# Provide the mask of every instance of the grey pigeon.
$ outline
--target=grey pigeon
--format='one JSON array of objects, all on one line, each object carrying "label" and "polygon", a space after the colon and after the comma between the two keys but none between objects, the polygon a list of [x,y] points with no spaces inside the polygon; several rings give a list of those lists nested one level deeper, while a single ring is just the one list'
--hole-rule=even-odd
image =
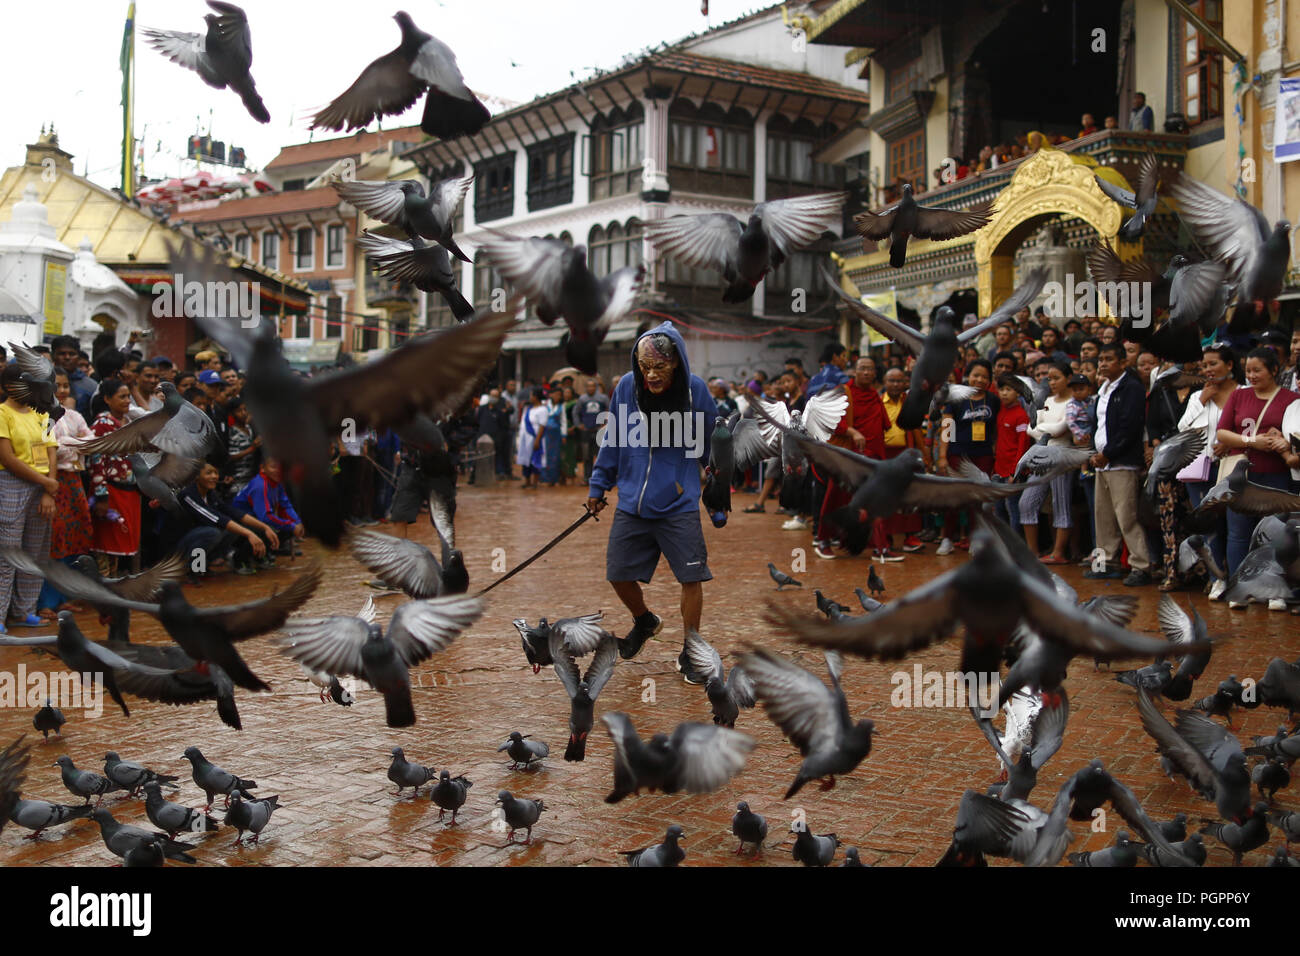
[{"label": "grey pigeon", "polygon": [[208,801],[204,811],[210,811],[216,794],[226,794],[225,806],[229,808],[230,796],[237,791],[250,798],[248,791],[258,788],[256,781],[243,779],[209,762],[198,748],[191,746],[184,751],[183,758],[191,762],[194,782],[204,791]]},{"label": "grey pigeon", "polygon": [[[333,187],[342,199],[370,217],[402,230],[414,242],[423,239],[433,240],[463,262],[473,262],[457,245],[453,237],[453,225],[457,211],[475,178],[471,176],[444,180],[433,185],[427,198],[423,187],[418,181],[411,179],[368,182],[355,180],[333,182]],[[368,252],[374,253],[372,246],[361,241],[367,237],[379,239],[366,231],[358,241],[360,246]]]},{"label": "grey pigeon", "polygon": [[2,831],[9,815],[20,800],[22,787],[25,780],[25,771],[30,758],[30,745],[23,743],[24,737],[20,736],[17,740],[5,747],[0,753],[0,831]]},{"label": "grey pigeon", "polygon": [[93,809],[88,804],[76,806],[59,805],[42,800],[19,799],[7,817],[9,821],[34,832],[24,839],[33,840],[38,838],[43,830],[76,819],[89,817]]},{"label": "grey pigeon", "polygon": [[1176,726],[1172,726],[1157,710],[1144,690],[1138,687],[1137,693],[1139,713],[1144,730],[1156,741],[1157,747],[1203,796],[1215,801],[1220,816],[1230,821],[1243,822],[1250,813],[1250,777],[1240,743],[1232,734],[1203,715],[1192,711],[1179,711]]},{"label": "grey pigeon", "polygon": [[640,739],[627,715],[619,711],[601,716],[615,747],[613,791],[605,798],[605,803],[616,803],[644,789],[670,794],[678,792],[705,793],[716,791],[743,768],[746,758],[756,744],[753,738],[724,727],[692,722],[678,724],[671,736],[657,733],[647,742]]},{"label": "grey pigeon", "polygon": [[1269,814],[1269,821],[1281,831],[1288,843],[1293,842],[1300,842],[1300,812],[1286,810],[1288,811],[1276,811]]},{"label": "grey pigeon", "polygon": [[1200,832],[1212,836],[1233,852],[1233,866],[1240,866],[1244,854],[1264,845],[1268,840],[1268,808],[1266,803],[1258,802],[1247,813],[1243,821],[1219,822],[1212,822],[1203,827]]},{"label": "grey pigeon", "polygon": [[[1202,866],[1207,858],[1207,854],[1201,834],[1193,833],[1178,841],[1171,840],[1171,844],[1179,856],[1191,861],[1198,867]],[[1159,847],[1153,844],[1137,844],[1143,856],[1152,866],[1163,867],[1171,865],[1169,861],[1173,858]],[[1172,865],[1183,866],[1176,862]]]},{"label": "grey pigeon", "polygon": [[705,689],[712,708],[714,723],[725,727],[734,728],[740,709],[749,709],[755,706],[754,686],[742,667],[734,666],[728,676],[724,671],[721,655],[695,631],[687,629],[685,649],[692,668],[705,682]]},{"label": "grey pigeon", "polygon": [[835,776],[852,772],[870,753],[874,721],[853,722],[840,682],[841,663],[838,653],[826,653],[826,665],[833,686],[829,689],[820,679],[787,659],[757,647],[752,652],[742,655],[741,662],[754,685],[756,698],[761,701],[768,716],[799,749],[805,759],[784,798],[789,800],[809,780],[827,778],[823,790],[834,786]]},{"label": "grey pigeon", "polygon": [[243,729],[234,694],[234,685],[225,671],[215,664],[197,662],[176,645],[149,645],[107,641],[105,647],[140,667],[129,671],[116,671],[116,679],[123,692],[149,700],[170,705],[181,705],[210,700],[216,700],[218,715],[223,723],[237,730]]},{"label": "grey pigeon", "polygon": [[907,244],[910,238],[937,240],[953,239],[979,230],[992,220],[992,201],[981,203],[964,210],[952,210],[921,205],[914,200],[911,183],[903,183],[901,199],[878,212],[865,211],[854,216],[854,221],[859,235],[868,240],[890,240],[890,265],[894,268],[901,268],[905,265]]},{"label": "grey pigeon", "polygon": [[401,31],[401,42],[396,49],[370,63],[351,86],[314,117],[311,127],[333,130],[358,129],[367,126],[373,119],[402,113],[426,95],[421,127],[425,133],[443,140],[478,133],[492,117],[489,111],[466,85],[453,52],[445,43],[417,28],[408,13],[400,12],[394,16]]},{"label": "grey pigeon", "polygon": [[101,837],[107,848],[117,856],[124,857],[130,851],[155,842],[160,844],[167,859],[188,863],[198,862],[188,852],[192,847],[186,844],[172,840],[164,834],[152,832],[116,821],[107,810],[94,809],[90,817],[99,824]]},{"label": "grey pigeon", "polygon": [[731,508],[731,487],[735,473],[735,463],[733,437],[726,419],[718,416],[709,443],[709,461],[705,471],[705,478],[701,493],[701,501],[715,528],[724,526]]},{"label": "grey pigeon", "polygon": [[392,759],[386,775],[390,781],[397,785],[396,796],[401,796],[402,790],[410,786],[413,790],[413,796],[418,796],[418,788],[434,778],[437,772],[434,768],[407,761],[402,747],[392,747]]},{"label": "grey pigeon", "polygon": [[1037,828],[1032,826],[1027,810],[1042,813],[1026,803],[1023,808],[968,789],[964,793],[959,805],[957,818],[950,846],[936,866],[941,867],[988,867],[985,855],[1008,856],[1012,854],[1012,841],[1018,838],[1032,850],[1037,831],[1046,820],[1037,822]]},{"label": "grey pigeon", "polygon": [[845,192],[816,194],[758,203],[744,222],[730,214],[719,212],[696,215],[680,215],[645,221],[644,228],[647,238],[658,252],[693,268],[721,272],[727,284],[722,301],[731,304],[749,301],[758,283],[796,252],[814,244],[826,231],[839,231]]},{"label": "grey pigeon", "polygon": [[1155,447],[1144,488],[1145,494],[1154,501],[1157,496],[1158,484],[1163,481],[1172,481],[1179,472],[1197,458],[1204,448],[1206,441],[1205,431],[1199,428],[1181,431],[1161,442]]},{"label": "grey pigeon", "polygon": [[[1146,814],[1133,792],[1106,770],[1100,759],[1093,759],[1088,765],[1077,772],[1063,791],[1070,803],[1069,819],[1080,821],[1091,821],[1096,810],[1109,802],[1125,821],[1141,833],[1145,840],[1160,847],[1170,855],[1171,862],[1177,863],[1177,854],[1166,839],[1159,825]],[[1184,860],[1181,864],[1185,866],[1191,862]],[[1058,794],[1058,803],[1063,796]]]},{"label": "grey pigeon", "polygon": [[349,540],[350,548],[354,557],[387,583],[397,587],[416,600],[435,598],[443,594],[443,567],[428,549],[417,542],[366,529],[353,532]]},{"label": "grey pigeon", "polygon": [[778,591],[787,585],[802,587],[802,584],[789,575],[776,569],[775,565],[771,561],[767,565],[770,577],[776,582]]},{"label": "grey pigeon", "polygon": [[1117,833],[1115,844],[1103,850],[1068,854],[1067,858],[1071,865],[1083,867],[1104,868],[1126,868],[1135,866],[1139,855],[1138,844],[1133,843],[1127,830],[1120,829]]},{"label": "grey pigeon", "polygon": [[536,627],[528,625],[526,619],[515,619],[512,623],[520,635],[523,648],[535,675],[539,673],[542,667],[554,665],[555,661],[551,653],[552,637],[558,637],[569,653],[576,657],[582,657],[592,652],[608,637],[614,637],[598,624],[603,619],[603,612],[597,611],[589,614],[561,619],[551,622],[543,616]]},{"label": "grey pigeon", "polygon": [[[1027,722],[1028,736],[1027,744],[1014,759],[1004,748],[1004,741],[993,731],[991,720],[981,715],[977,717],[977,723],[997,754],[1007,773],[1007,781],[1000,791],[1000,798],[1005,801],[1026,800],[1037,784],[1037,773],[1061,747],[1069,714],[1069,700],[1063,689],[1053,692],[1043,692],[1029,699],[1037,705]],[[1023,689],[1011,695],[1006,703],[1008,714],[1016,712],[1016,705],[1027,700]],[[1010,736],[1012,718],[1008,716],[1008,736]],[[972,711],[978,711],[977,705],[972,705]]]},{"label": "grey pigeon", "polygon": [[818,610],[824,614],[829,618],[833,617],[833,611],[842,614],[849,612],[849,608],[825,596],[820,589],[815,589],[814,594]]},{"label": "grey pigeon", "polygon": [[1083,465],[1095,450],[1091,448],[1077,448],[1066,446],[1034,443],[1022,456],[1013,475],[1013,481],[1018,482],[1023,481],[1025,475],[1039,476],[1055,475],[1074,470]]},{"label": "grey pigeon", "polygon": [[33,725],[36,730],[41,732],[47,740],[51,731],[57,735],[61,736],[61,727],[67,721],[61,710],[53,705],[52,699],[47,697],[45,705],[38,710],[33,718]]},{"label": "grey pigeon", "polygon": [[49,415],[51,423],[61,418],[65,409],[55,398],[56,371],[49,357],[12,340],[8,344],[10,353],[20,372],[18,379],[9,385],[9,394],[16,400],[42,413]]},{"label": "grey pigeon", "polygon": [[628,314],[634,305],[645,274],[644,265],[627,266],[599,277],[588,267],[586,246],[572,246],[560,240],[533,237],[522,239],[486,226],[489,236],[478,242],[481,251],[507,282],[524,295],[541,320],[548,326],[563,317],[570,331],[565,351],[567,362],[588,375],[596,372],[596,352],[612,325]]},{"label": "grey pigeon", "polygon": [[1300,664],[1287,662],[1281,658],[1272,658],[1267,666],[1264,675],[1256,684],[1256,692],[1260,702],[1265,705],[1286,707],[1293,714],[1300,711]]},{"label": "grey pigeon", "polygon": [[440,771],[439,779],[430,792],[431,801],[440,807],[439,822],[441,822],[445,811],[450,810],[452,814],[450,825],[455,825],[457,812],[466,802],[472,782],[462,775],[453,778],[447,769]]},{"label": "grey pigeon", "polygon": [[1031,304],[1038,295],[1047,279],[1046,269],[1038,268],[1030,272],[1021,286],[986,319],[970,329],[962,329],[960,319],[949,306],[941,306],[933,313],[931,332],[925,335],[872,309],[843,291],[839,282],[826,273],[832,291],[866,324],[887,337],[917,358],[912,371],[908,392],[896,421],[898,427],[909,430],[921,427],[933,394],[948,380],[963,347],[1008,321],[1022,308]]},{"label": "grey pigeon", "polygon": [[859,850],[855,847],[847,847],[845,850],[845,860],[838,866],[845,867],[870,868],[869,865],[862,863],[859,857]]},{"label": "grey pigeon", "polygon": [[1286,845],[1281,843],[1276,849],[1274,855],[1266,866],[1273,867],[1300,867],[1300,858],[1295,857],[1290,854]]},{"label": "grey pigeon", "polygon": [[[184,487],[184,483],[176,486],[172,485],[161,476],[158,469],[162,464],[161,457],[155,467],[151,465],[145,453],[137,452],[129,455],[128,460],[137,487],[141,493],[171,514],[179,516],[181,512],[181,506],[177,494],[177,487]],[[196,475],[201,468],[201,462],[195,461],[193,470]],[[174,462],[186,461],[175,456],[170,456]]]},{"label": "grey pigeon", "polygon": [[242,844],[245,831],[252,832],[251,844],[259,843],[260,834],[269,822],[272,815],[279,806],[278,795],[260,799],[243,798],[237,790],[231,797],[230,804],[225,820],[227,825],[237,829],[236,845]]},{"label": "grey pigeon", "polygon": [[869,567],[868,586],[872,594],[882,593],[886,590],[886,586],[874,567]]},{"label": "grey pigeon", "polygon": [[573,655],[568,649],[561,630],[552,629],[550,650],[556,672],[571,702],[569,722],[570,733],[564,756],[565,761],[580,761],[584,759],[588,735],[594,724],[594,710],[595,700],[609,679],[619,658],[619,643],[611,634],[603,638],[593,654],[585,673],[580,673]]},{"label": "grey pigeon", "polygon": [[103,454],[125,456],[135,452],[156,450],[186,459],[202,459],[219,448],[220,440],[212,420],[207,414],[180,396],[172,383],[163,380],[156,391],[163,395],[163,407],[139,418],[109,434],[79,443],[76,450],[85,455]]},{"label": "grey pigeon", "polygon": [[[449,253],[441,244],[427,244],[417,237],[408,241],[388,238],[363,230],[357,241],[357,248],[366,254],[368,263],[380,274],[398,283],[408,283],[427,293],[437,293],[444,299],[454,316],[462,322],[475,314],[474,306],[465,299],[459,288],[457,271],[453,270]],[[411,180],[400,180],[407,184]]]},{"label": "grey pigeon", "polygon": [[737,811],[732,819],[731,831],[740,841],[736,854],[741,854],[746,844],[752,844],[755,854],[762,851],[762,841],[766,838],[768,831],[768,825],[766,819],[761,815],[751,810],[747,802],[741,801],[737,806]]},{"label": "grey pigeon", "polygon": [[792,852],[793,859],[810,867],[825,867],[830,865],[837,847],[841,845],[835,833],[820,835],[814,835],[806,824],[792,827],[791,832],[797,833]]},{"label": "grey pigeon", "polygon": [[1126,190],[1099,176],[1093,176],[1097,186],[1112,200],[1134,211],[1117,233],[1127,243],[1138,241],[1143,233],[1148,219],[1154,214],[1158,200],[1159,165],[1154,153],[1148,150],[1141,160],[1135,192]]},{"label": "grey pigeon", "polygon": [[148,819],[172,840],[181,832],[211,832],[219,829],[219,823],[207,814],[182,805],[169,802],[163,798],[160,785],[155,782],[148,782],[143,787],[146,798],[145,806]]},{"label": "grey pigeon", "polygon": [[206,35],[146,28],[142,31],[150,45],[176,63],[197,73],[206,84],[217,89],[229,88],[240,97],[249,114],[260,123],[268,123],[270,118],[249,71],[252,62],[251,41],[247,18],[241,7],[218,0],[208,0],[208,4],[218,15],[209,14],[204,17],[207,27]]},{"label": "grey pigeon", "polygon": [[311,670],[361,677],[384,695],[387,726],[397,728],[411,726],[416,722],[408,671],[448,647],[457,636],[481,616],[484,603],[477,597],[457,595],[449,597],[412,601],[398,607],[389,620],[387,632],[374,622],[373,603],[368,601],[361,617],[339,616],[290,620],[284,627],[285,636],[279,640],[283,652]]},{"label": "grey pigeon", "polygon": [[1243,458],[1226,478],[1221,479],[1210,489],[1197,507],[1190,513],[1194,516],[1221,513],[1225,507],[1241,514],[1256,516],[1280,515],[1300,510],[1300,496],[1281,490],[1249,482],[1249,460]]},{"label": "grey pigeon", "polygon": [[57,758],[55,765],[60,767],[62,780],[65,788],[75,795],[83,797],[88,806],[92,795],[97,797],[96,806],[102,801],[103,794],[123,789],[106,777],[93,772],[76,768],[71,758],[65,755]]},{"label": "grey pigeon", "polygon": [[1141,686],[1151,694],[1161,694],[1169,684],[1172,678],[1172,661],[1162,660],[1135,670],[1121,671],[1115,675],[1114,680],[1132,687]]},{"label": "grey pigeon", "polygon": [[122,789],[128,790],[131,797],[137,796],[145,785],[151,783],[170,784],[179,779],[179,777],[160,774],[134,762],[122,761],[117,753],[110,751],[105,756],[105,775]]},{"label": "grey pigeon", "polygon": [[1265,796],[1269,803],[1273,802],[1276,791],[1287,787],[1291,780],[1291,774],[1286,762],[1275,758],[1271,758],[1256,765],[1252,771],[1252,780],[1256,785],[1261,796]]},{"label": "grey pigeon", "polygon": [[542,812],[547,809],[541,799],[516,798],[508,790],[499,790],[496,802],[501,806],[505,822],[509,826],[508,843],[514,843],[513,834],[517,829],[525,828],[527,832],[523,844],[529,844],[531,840],[531,830],[536,824]]},{"label": "grey pigeon", "polygon": [[530,735],[522,735],[517,731],[512,731],[506,741],[498,748],[497,752],[507,751],[511,759],[511,766],[516,769],[522,764],[526,770],[535,761],[539,762],[549,755],[549,746],[543,742],[530,739]]},{"label": "grey pigeon", "polygon": [[1171,185],[1169,193],[1178,203],[1180,220],[1188,229],[1197,245],[1226,266],[1226,278],[1235,288],[1236,310],[1228,328],[1235,333],[1250,331],[1262,324],[1267,324],[1270,304],[1280,295],[1290,261],[1289,222],[1280,219],[1271,230],[1261,211],[1242,199],[1227,196],[1181,172]]},{"label": "grey pigeon", "polygon": [[330,675],[327,691],[329,698],[341,706],[350,706],[356,701],[351,692],[344,688],[335,675]]},{"label": "grey pigeon", "polygon": [[1160,830],[1165,839],[1173,843],[1185,839],[1187,835],[1187,823],[1188,817],[1186,813],[1180,812],[1174,816],[1171,820],[1159,823]]},{"label": "grey pigeon", "polygon": [[630,867],[676,867],[685,857],[685,852],[679,845],[684,833],[682,826],[674,824],[667,829],[663,842],[644,849],[633,851],[620,851],[626,859]]},{"label": "grey pigeon", "polygon": [[1187,576],[1199,565],[1203,566],[1208,575],[1215,580],[1226,580],[1227,575],[1219,566],[1202,534],[1193,534],[1185,538],[1179,543],[1176,566],[1179,574]]},{"label": "grey pigeon", "polygon": [[166,857],[163,837],[159,837],[150,841],[144,841],[128,849],[123,858],[122,866],[126,868],[138,868],[161,867],[165,865]]},{"label": "grey pigeon", "polygon": [[879,610],[885,606],[885,604],[871,597],[862,588],[855,588],[854,592],[863,608],[869,614]]}]

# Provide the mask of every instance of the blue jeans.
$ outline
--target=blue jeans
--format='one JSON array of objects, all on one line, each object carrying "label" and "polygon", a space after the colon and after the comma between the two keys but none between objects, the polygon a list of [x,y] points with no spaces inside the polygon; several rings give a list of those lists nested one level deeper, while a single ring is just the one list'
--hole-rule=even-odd
[{"label": "blue jeans", "polygon": [[[1222,570],[1227,565],[1226,544],[1226,527],[1222,516],[1218,523],[1218,527],[1214,532],[1204,535],[1206,542],[1216,562]],[[1191,509],[1197,507],[1213,486],[1213,482],[1185,482]]]},{"label": "blue jeans", "polygon": [[[1250,540],[1259,518],[1255,516],[1240,514],[1229,508],[1227,512],[1227,560],[1226,573],[1231,576],[1248,553]],[[1249,479],[1256,484],[1271,488],[1284,490],[1289,489],[1290,483],[1289,471],[1278,473],[1252,474]]]},{"label": "blue jeans", "polygon": [[[1023,492],[1007,498],[999,499],[995,504],[995,514],[1004,520],[1014,530],[1019,531],[1022,525],[1019,505]],[[993,482],[1002,484],[1009,483],[1010,479],[994,475],[990,477]]]}]

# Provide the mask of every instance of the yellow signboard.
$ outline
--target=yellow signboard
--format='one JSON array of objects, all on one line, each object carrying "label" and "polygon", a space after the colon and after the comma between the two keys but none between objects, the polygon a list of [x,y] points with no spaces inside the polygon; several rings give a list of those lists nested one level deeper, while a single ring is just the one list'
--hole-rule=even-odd
[{"label": "yellow signboard", "polygon": [[48,336],[56,336],[62,334],[63,329],[67,266],[61,263],[47,262],[45,269],[43,312],[45,317],[44,334]]},{"label": "yellow signboard", "polygon": [[[893,320],[898,321],[895,290],[891,289],[886,292],[860,296],[860,300],[866,305]],[[892,340],[879,332],[862,322],[862,338],[868,341],[871,347],[887,344]]]}]

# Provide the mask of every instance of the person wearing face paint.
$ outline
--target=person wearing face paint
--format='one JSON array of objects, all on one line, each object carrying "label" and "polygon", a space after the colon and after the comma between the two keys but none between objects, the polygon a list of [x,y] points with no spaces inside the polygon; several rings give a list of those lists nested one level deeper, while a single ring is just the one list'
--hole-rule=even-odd
[{"label": "person wearing face paint", "polygon": [[[700,514],[701,474],[709,459],[711,436],[717,414],[717,405],[705,381],[691,372],[683,338],[668,321],[639,336],[632,348],[632,373],[621,378],[612,393],[586,500],[587,511],[597,515],[607,506],[606,493],[617,489],[617,503],[608,538],[606,576],[617,596],[634,618],[634,627],[620,643],[620,654],[625,660],[636,656],[645,641],[661,631],[664,622],[647,607],[641,585],[650,583],[661,556],[666,558],[681,587],[680,611],[685,632],[699,631],[703,605],[703,582],[711,580]],[[691,668],[684,645],[677,664],[687,682],[701,682]]]}]

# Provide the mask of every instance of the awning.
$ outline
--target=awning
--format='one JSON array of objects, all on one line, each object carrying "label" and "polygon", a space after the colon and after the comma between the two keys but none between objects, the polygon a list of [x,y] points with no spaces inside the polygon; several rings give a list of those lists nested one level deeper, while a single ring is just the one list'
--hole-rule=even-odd
[{"label": "awning", "polygon": [[503,345],[503,351],[518,351],[547,349],[557,347],[560,343],[564,334],[564,329],[546,329],[548,330],[531,331],[508,334]]}]

